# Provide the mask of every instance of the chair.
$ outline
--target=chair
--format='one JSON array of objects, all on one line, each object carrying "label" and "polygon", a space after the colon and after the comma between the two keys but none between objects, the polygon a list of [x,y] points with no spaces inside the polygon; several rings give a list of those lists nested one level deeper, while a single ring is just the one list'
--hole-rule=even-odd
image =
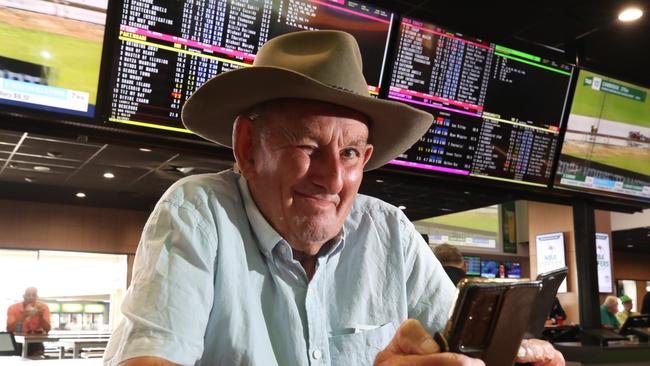
[{"label": "chair", "polygon": [[0,356],[18,356],[20,355],[13,333],[9,332],[0,332]]}]

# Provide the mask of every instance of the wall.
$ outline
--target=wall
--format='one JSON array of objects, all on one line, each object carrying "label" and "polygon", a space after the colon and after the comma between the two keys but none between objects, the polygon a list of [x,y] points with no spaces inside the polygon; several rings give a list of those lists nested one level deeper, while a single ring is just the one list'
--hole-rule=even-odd
[{"label": "wall", "polygon": [[575,249],[573,219],[573,212],[571,206],[558,205],[536,202],[529,202],[528,207],[529,253],[531,278],[535,278],[538,274],[537,270],[536,241],[536,235],[558,232],[563,232],[565,235],[565,256],[568,268],[568,292],[559,294],[558,297],[567,315],[567,323],[579,323],[578,294]]},{"label": "wall", "polygon": [[[566,261],[569,269],[568,278],[568,293],[558,294],[561,303],[566,312],[570,323],[579,323],[579,308],[578,301],[579,291],[577,282],[574,227],[573,220],[573,211],[571,206],[559,205],[534,202],[529,202],[528,209],[529,229],[531,277],[537,276],[536,255],[536,235],[557,232],[565,232],[565,241]],[[613,253],[613,245],[611,241],[611,223],[610,212],[595,210],[595,228],[596,232],[609,234],[610,240],[610,253]],[[612,260],[612,287],[615,291],[614,279],[616,275],[617,264]],[[600,294],[600,302],[602,303],[608,294]]]},{"label": "wall", "polygon": [[641,301],[646,293],[646,282],[650,280],[650,254],[645,253],[625,252],[617,252],[614,257],[614,280],[636,280],[637,294],[638,303],[636,305],[639,310],[641,306]]},{"label": "wall", "polygon": [[4,200],[0,201],[0,248],[7,249],[37,249],[78,251],[123,254],[128,254],[128,284],[130,280],[133,258],[141,232],[148,216],[147,212],[119,209],[97,208],[68,205]]},{"label": "wall", "polygon": [[640,227],[644,227],[650,225],[650,209],[646,209],[641,212],[639,212],[632,214],[621,213],[611,212],[611,225],[613,230],[620,230]]}]

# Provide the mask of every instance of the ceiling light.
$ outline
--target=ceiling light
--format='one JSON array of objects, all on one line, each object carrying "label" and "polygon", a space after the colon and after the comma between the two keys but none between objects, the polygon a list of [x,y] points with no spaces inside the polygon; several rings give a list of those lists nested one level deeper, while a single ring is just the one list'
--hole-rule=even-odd
[{"label": "ceiling light", "polygon": [[48,151],[47,153],[46,151],[46,156],[53,158],[57,158],[61,156],[61,154],[60,152],[52,151]]},{"label": "ceiling light", "polygon": [[146,148],[139,148],[139,151],[146,152],[150,152],[153,150]]},{"label": "ceiling light", "polygon": [[51,169],[49,167],[45,166],[34,166],[33,169],[39,172],[49,172]]},{"label": "ceiling light", "polygon": [[196,168],[192,167],[175,167],[177,168],[175,169],[184,174],[188,174],[194,170]]},{"label": "ceiling light", "polygon": [[374,180],[378,183],[382,183],[385,181],[381,179],[379,179]]},{"label": "ceiling light", "polygon": [[637,8],[627,8],[620,12],[618,16],[618,19],[623,22],[630,22],[639,19],[643,15],[643,11],[641,9]]},{"label": "ceiling light", "polygon": [[627,244],[627,246],[626,244],[627,248],[632,248],[635,246],[632,244]]},{"label": "ceiling light", "polygon": [[113,173],[109,172],[105,172],[103,175],[104,178],[111,179],[115,177],[115,175]]},{"label": "ceiling light", "polygon": [[24,179],[26,182],[31,183],[35,181],[36,179],[32,177],[24,177]]},{"label": "ceiling light", "polygon": [[76,192],[76,197],[81,198],[85,198],[86,196],[87,195],[83,192],[78,192],[77,194]]},{"label": "ceiling light", "polygon": [[401,205],[397,207],[401,210],[405,210],[406,208],[406,206]]}]

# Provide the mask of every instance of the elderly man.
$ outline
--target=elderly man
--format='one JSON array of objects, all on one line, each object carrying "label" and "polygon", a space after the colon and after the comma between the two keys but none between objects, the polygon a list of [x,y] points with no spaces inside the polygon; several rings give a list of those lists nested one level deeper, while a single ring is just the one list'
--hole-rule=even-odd
[{"label": "elderly man", "polygon": [[[38,333],[47,333],[51,329],[50,320],[50,314],[49,307],[45,304],[38,301],[38,290],[34,287],[27,287],[23,295],[23,301],[10,306],[7,311],[7,321],[6,328],[9,332],[29,334]],[[42,343],[30,343],[28,349],[28,354],[31,356],[43,353],[44,347]]]},{"label": "elderly man", "polygon": [[[483,365],[481,361],[450,353],[439,353],[430,333],[443,329],[454,295],[454,287],[416,230],[400,210],[379,200],[357,194],[364,170],[374,169],[386,163],[413,144],[430,126],[432,116],[402,104],[369,97],[356,41],[347,33],[332,31],[296,32],[272,39],[259,51],[253,67],[223,73],[203,85],[184,106],[183,121],[190,130],[221,145],[232,146],[241,175],[231,172],[190,177],[174,184],[158,203],[145,227],[135,261],[133,279],[122,308],[125,318],[108,345],[104,363],[108,365],[371,365]],[[533,351],[531,360],[545,360],[541,352]]]},{"label": "elderly man", "polygon": [[614,296],[607,296],[603,303],[600,307],[601,321],[602,326],[608,329],[615,330],[619,328],[620,324],[615,314],[618,312],[618,299]]}]

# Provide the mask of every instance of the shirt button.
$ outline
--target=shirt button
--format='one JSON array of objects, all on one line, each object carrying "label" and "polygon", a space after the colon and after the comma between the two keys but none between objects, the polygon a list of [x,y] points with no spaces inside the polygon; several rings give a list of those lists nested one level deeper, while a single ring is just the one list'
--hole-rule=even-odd
[{"label": "shirt button", "polygon": [[322,356],[322,354],[320,350],[314,350],[312,353],[312,357],[316,360],[320,359]]}]

